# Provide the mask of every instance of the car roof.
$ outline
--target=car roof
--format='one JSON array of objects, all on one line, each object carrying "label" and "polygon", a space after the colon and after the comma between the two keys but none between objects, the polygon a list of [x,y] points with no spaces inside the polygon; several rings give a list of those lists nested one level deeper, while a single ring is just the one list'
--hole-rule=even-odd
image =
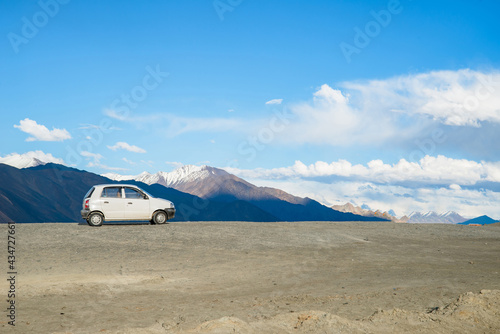
[{"label": "car roof", "polygon": [[131,187],[140,189],[141,188],[135,185],[127,184],[100,184],[98,185],[94,185],[95,188],[100,187],[118,187],[116,186],[123,187]]}]

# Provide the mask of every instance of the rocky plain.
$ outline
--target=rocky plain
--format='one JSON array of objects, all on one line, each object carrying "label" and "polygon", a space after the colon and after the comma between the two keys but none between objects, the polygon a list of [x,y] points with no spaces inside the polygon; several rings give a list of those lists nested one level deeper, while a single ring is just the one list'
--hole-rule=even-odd
[{"label": "rocky plain", "polygon": [[[292,222],[266,223],[238,222],[173,222],[165,225],[131,224],[105,224],[98,228],[72,223],[16,224],[16,326],[8,324],[7,301],[2,304],[1,333],[348,333],[500,333],[500,226],[496,224],[480,227],[443,224],[410,224],[386,222]],[[7,280],[7,224],[0,226],[0,248],[4,251],[0,290],[5,296],[9,288]]]}]

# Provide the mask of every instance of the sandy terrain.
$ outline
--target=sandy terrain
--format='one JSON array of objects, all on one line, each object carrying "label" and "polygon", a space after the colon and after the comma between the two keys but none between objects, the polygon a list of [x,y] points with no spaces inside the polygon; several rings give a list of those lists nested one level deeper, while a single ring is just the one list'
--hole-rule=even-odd
[{"label": "sandy terrain", "polygon": [[[17,314],[15,330],[6,323],[6,301],[1,305],[0,332],[37,333],[381,333],[500,333],[500,226],[475,227],[425,224],[300,222],[295,223],[189,222],[162,225],[105,225],[99,228],[75,224],[18,224],[16,230],[18,275],[17,280]],[[7,277],[7,225],[0,225],[0,241],[3,277]],[[2,295],[6,295],[8,288],[6,280],[2,278],[0,288]]]}]

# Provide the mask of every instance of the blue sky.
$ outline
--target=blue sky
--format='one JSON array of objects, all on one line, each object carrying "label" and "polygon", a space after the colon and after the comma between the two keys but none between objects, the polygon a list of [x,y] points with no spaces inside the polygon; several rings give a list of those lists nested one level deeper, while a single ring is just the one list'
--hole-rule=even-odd
[{"label": "blue sky", "polygon": [[498,210],[500,171],[499,129],[500,117],[500,26],[498,1],[246,1],[118,1],[42,0],[38,1],[0,1],[1,40],[0,110],[2,114],[0,156],[33,152],[96,173],[138,174],[143,171],[168,171],[183,164],[206,164],[227,169],[260,185],[271,185],[330,204],[349,201],[403,214],[415,210],[456,210],[466,215],[485,213],[500,218]]}]

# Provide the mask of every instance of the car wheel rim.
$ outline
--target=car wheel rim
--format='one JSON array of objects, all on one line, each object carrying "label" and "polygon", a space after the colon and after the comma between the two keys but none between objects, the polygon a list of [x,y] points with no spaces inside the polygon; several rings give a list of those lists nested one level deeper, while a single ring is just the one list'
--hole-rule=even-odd
[{"label": "car wheel rim", "polygon": [[93,219],[91,220],[93,224],[99,224],[101,220],[99,216],[95,216],[91,218]]},{"label": "car wheel rim", "polygon": [[161,223],[160,224],[165,222],[166,220],[166,218],[164,214],[158,214],[157,217],[157,223]]}]

